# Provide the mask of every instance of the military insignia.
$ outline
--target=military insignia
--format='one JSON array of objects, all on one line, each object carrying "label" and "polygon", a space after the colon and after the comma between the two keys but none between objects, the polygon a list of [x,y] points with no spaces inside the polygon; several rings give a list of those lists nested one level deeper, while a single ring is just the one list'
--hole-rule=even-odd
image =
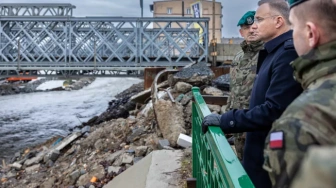
[{"label": "military insignia", "polygon": [[254,23],[254,21],[252,17],[248,17],[247,20],[247,24],[250,25]]},{"label": "military insignia", "polygon": [[270,141],[269,143],[270,149],[282,149],[284,146],[284,133],[282,131],[278,131],[276,132],[272,132],[270,135]]}]

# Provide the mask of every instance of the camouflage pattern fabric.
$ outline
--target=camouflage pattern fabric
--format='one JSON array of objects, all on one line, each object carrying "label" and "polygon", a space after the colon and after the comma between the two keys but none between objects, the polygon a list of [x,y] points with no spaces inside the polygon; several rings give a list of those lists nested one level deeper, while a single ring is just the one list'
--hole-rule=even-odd
[{"label": "camouflage pattern fabric", "polygon": [[[264,154],[265,159],[263,168],[268,171],[274,187],[288,187],[293,179],[308,148],[313,145],[336,145],[336,68],[336,40],[312,50],[307,54],[299,58],[290,64],[294,67],[294,76],[298,82],[300,82],[305,91],[296,99],[292,103],[278,120],[274,122],[271,130],[266,140]],[[283,135],[275,139],[272,139],[272,135]]]},{"label": "camouflage pattern fabric", "polygon": [[327,146],[317,147],[313,146],[309,148],[307,153],[296,176],[295,177],[291,186],[291,188],[316,188],[320,187],[327,188],[336,188],[336,147]]},{"label": "camouflage pattern fabric", "polygon": [[[231,65],[230,72],[230,95],[227,104],[226,111],[233,109],[248,109],[249,105],[250,97],[254,82],[256,74],[258,56],[259,52],[263,47],[263,42],[252,42],[251,44],[247,44],[245,40],[241,44],[242,50],[237,53]],[[242,161],[243,155],[243,151],[245,140],[245,133],[238,133],[233,135],[236,137],[234,143],[236,149],[237,157]]]}]

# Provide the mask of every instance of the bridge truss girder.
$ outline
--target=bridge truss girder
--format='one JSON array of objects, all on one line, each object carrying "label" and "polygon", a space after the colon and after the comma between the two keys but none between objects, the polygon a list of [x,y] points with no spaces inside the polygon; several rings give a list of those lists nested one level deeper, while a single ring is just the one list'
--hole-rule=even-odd
[{"label": "bridge truss girder", "polygon": [[73,11],[76,7],[70,4],[48,3],[0,3],[0,15],[1,17],[6,16],[41,16],[71,16],[73,15]]},{"label": "bridge truss girder", "polygon": [[[106,17],[89,17],[81,18],[59,17],[0,17],[0,72],[0,76],[14,73],[18,70],[28,72],[32,70],[45,73],[49,71],[56,71],[55,68],[65,72],[74,72],[92,70],[100,72],[104,70],[109,72],[114,71],[141,70],[146,67],[163,66],[165,67],[182,66],[194,61],[202,62],[206,62],[208,54],[208,30],[208,18],[140,18]],[[194,23],[201,26],[203,32],[191,27]],[[172,23],[178,26],[176,28],[168,28]],[[203,40],[204,45],[199,42]]]}]

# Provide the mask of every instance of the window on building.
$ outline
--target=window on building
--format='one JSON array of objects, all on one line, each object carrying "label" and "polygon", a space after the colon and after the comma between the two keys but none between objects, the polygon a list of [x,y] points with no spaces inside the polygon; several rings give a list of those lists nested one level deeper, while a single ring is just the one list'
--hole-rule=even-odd
[{"label": "window on building", "polygon": [[186,14],[191,14],[191,10],[192,9],[188,8],[187,7]]},{"label": "window on building", "polygon": [[167,8],[167,14],[172,14],[172,8]]}]

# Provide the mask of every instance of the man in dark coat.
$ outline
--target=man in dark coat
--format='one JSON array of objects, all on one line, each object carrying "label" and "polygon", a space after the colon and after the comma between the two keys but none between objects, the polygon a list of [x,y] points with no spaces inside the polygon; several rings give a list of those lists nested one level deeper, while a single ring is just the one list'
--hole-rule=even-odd
[{"label": "man in dark coat", "polygon": [[272,186],[267,172],[262,168],[264,160],[263,153],[265,139],[274,121],[279,118],[288,105],[302,92],[302,87],[293,79],[293,70],[289,63],[298,57],[293,45],[292,37],[292,33],[289,22],[289,7],[287,2],[279,0],[275,1],[260,1],[255,17],[253,27],[257,28],[261,39],[265,42],[265,49],[260,51],[257,66],[257,74],[252,91],[249,110],[232,110],[222,115],[212,114],[204,118],[202,126],[205,133],[208,126],[220,126],[224,133],[230,133],[247,132],[243,160],[243,165],[246,171],[253,183],[257,188],[267,188]]}]

